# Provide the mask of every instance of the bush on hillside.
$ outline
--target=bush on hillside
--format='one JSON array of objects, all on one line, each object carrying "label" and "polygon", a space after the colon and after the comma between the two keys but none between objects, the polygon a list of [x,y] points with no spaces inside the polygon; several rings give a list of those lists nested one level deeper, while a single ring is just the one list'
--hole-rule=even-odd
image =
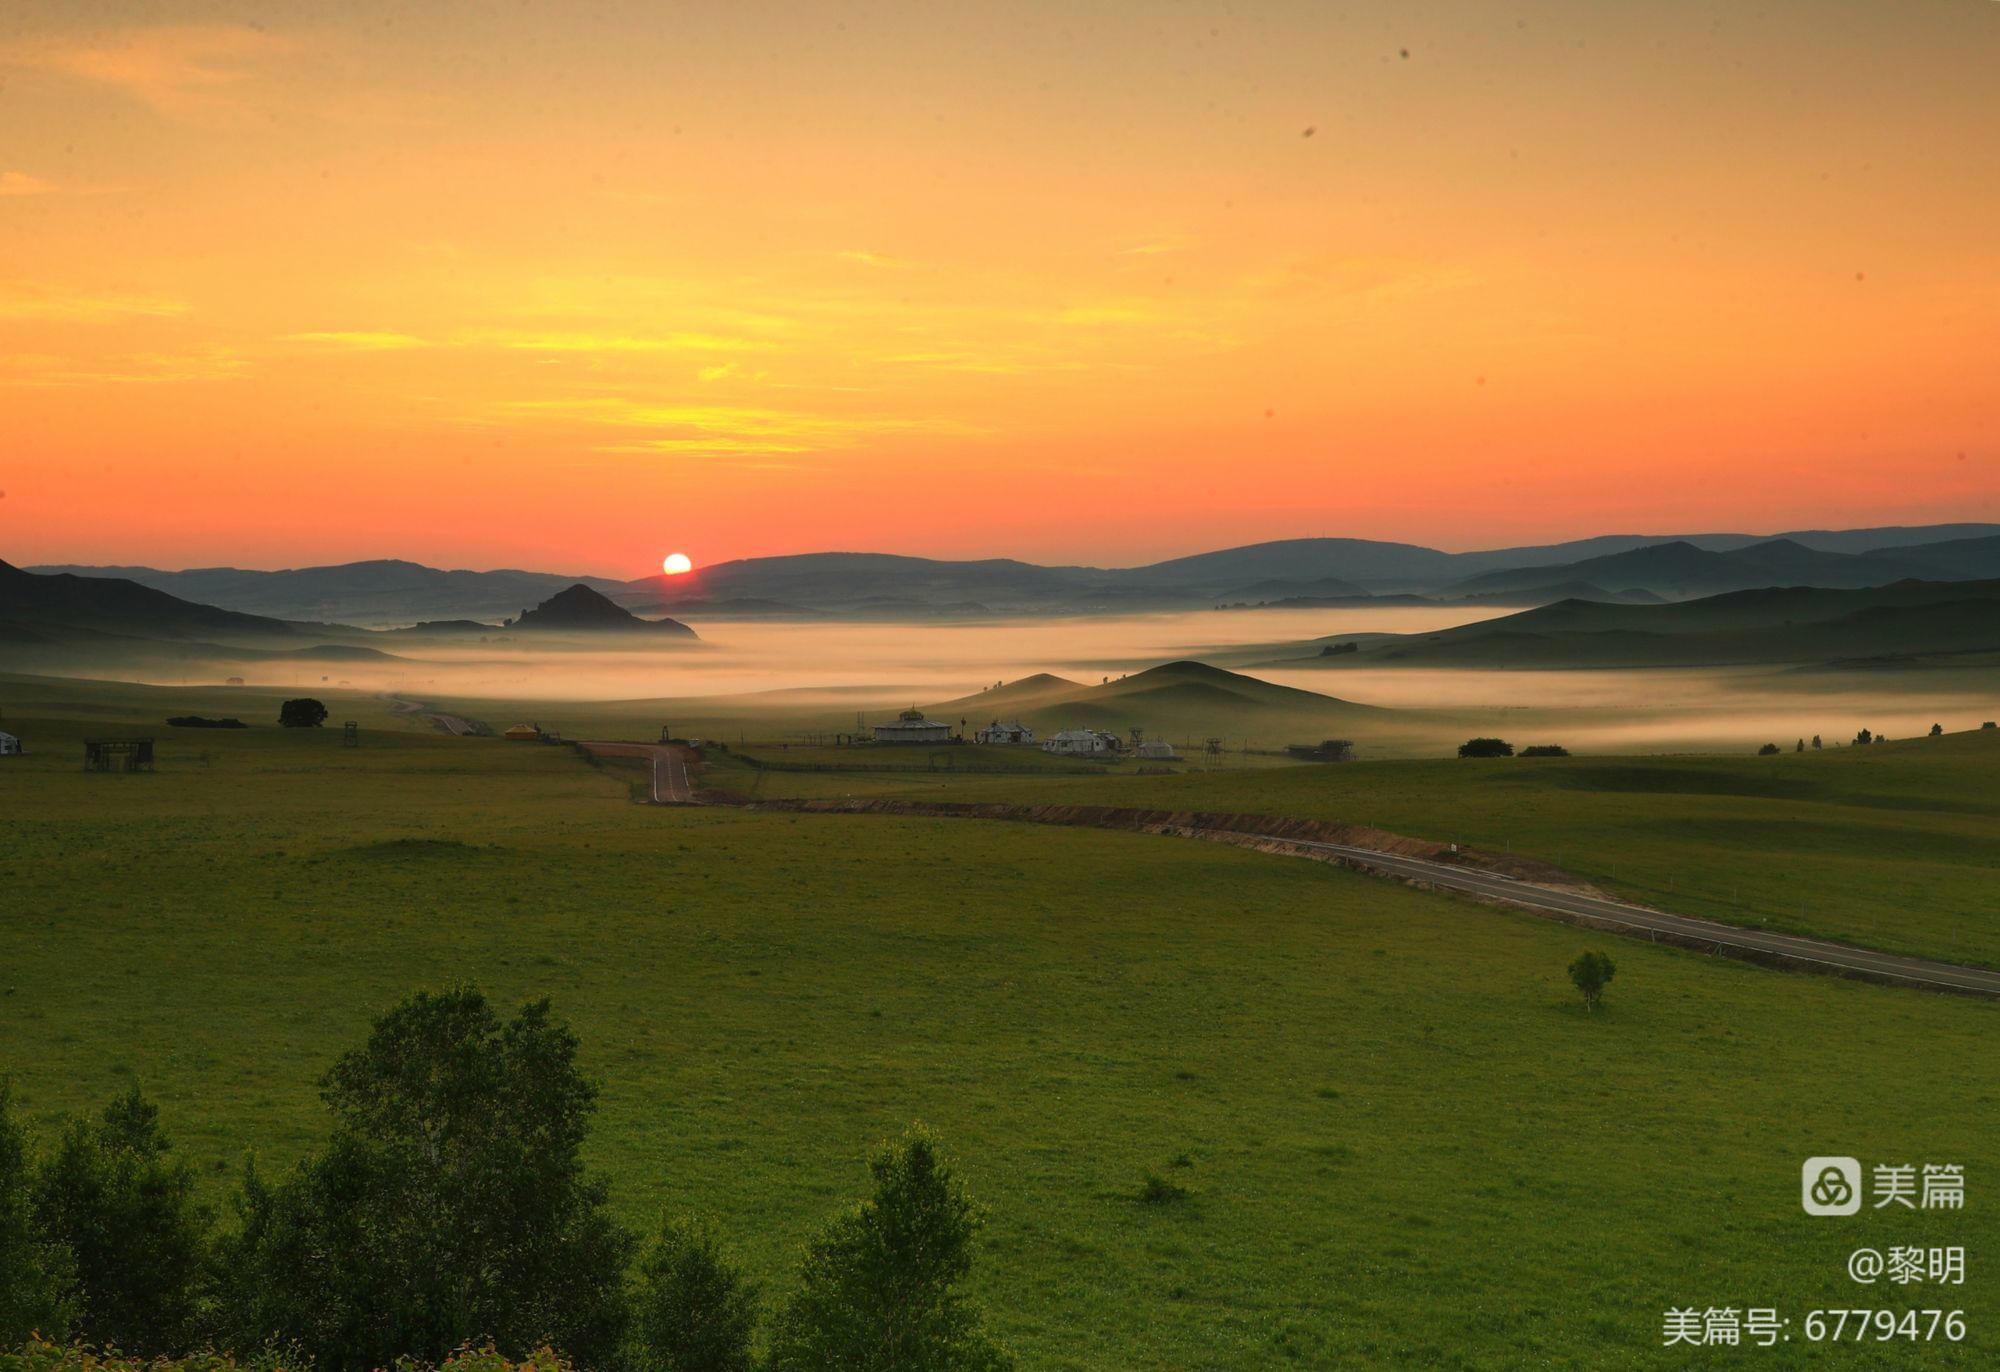
[{"label": "bush on hillside", "polygon": [[1569,751],[1561,745],[1534,745],[1523,748],[1519,755],[1523,757],[1554,757],[1558,758],[1570,756]]},{"label": "bush on hillside", "polygon": [[1765,756],[1778,755],[1782,750],[1773,742],[1767,742],[1758,749],[1758,756]]},{"label": "bush on hillside", "polygon": [[524,1350],[550,1344],[587,1367],[606,1367],[618,1361],[629,1317],[623,1277],[634,1242],[607,1214],[605,1184],[585,1173],[579,1154],[596,1093],[575,1064],[577,1040],[542,1000],[503,1023],[476,989],[455,989],[436,995],[420,993],[378,1020],[366,1044],[340,1058],[321,1085],[337,1124],[327,1144],[273,1188],[250,1171],[241,1198],[242,1229],[224,1252],[225,1299],[234,1347],[260,1347],[277,1330],[325,1367],[384,1367],[404,1356],[436,1361],[473,1339],[492,1338],[503,1349]]},{"label": "bush on hillside", "polygon": [[723,1255],[713,1229],[692,1219],[664,1220],[661,1231],[639,1262],[634,1314],[634,1330],[639,1366],[649,1372],[752,1372],[750,1343],[758,1318],[757,1291]]},{"label": "bush on hillside", "polygon": [[[97,1351],[82,1345],[63,1345],[35,1338],[17,1349],[0,1350],[0,1372],[313,1372],[313,1363],[295,1352],[266,1351],[244,1358],[210,1351],[178,1358],[147,1359],[113,1350]],[[437,1372],[575,1372],[574,1364],[555,1351],[543,1347],[520,1361],[509,1360],[490,1345],[457,1349],[440,1364],[433,1365],[402,1357],[390,1365],[394,1372],[426,1372],[434,1366]]]},{"label": "bush on hillside", "polygon": [[70,1295],[78,1326],[92,1341],[140,1354],[163,1354],[185,1350],[197,1340],[196,1319],[208,1284],[210,1213],[196,1203],[194,1175],[185,1163],[170,1157],[171,1145],[158,1126],[158,1110],[135,1089],[110,1104],[96,1120],[74,1121],[64,1132],[54,1152],[36,1168],[33,1184],[34,1219],[44,1235],[67,1248],[74,1262]]},{"label": "bush on hillside", "polygon": [[914,1127],[899,1144],[881,1151],[870,1164],[877,1188],[873,1198],[831,1222],[805,1249],[800,1287],[779,1313],[769,1355],[772,1372],[818,1372],[830,1368],[868,1369],[872,1372],[1000,1372],[1013,1366],[1012,1358],[985,1333],[980,1312],[959,1289],[971,1266],[971,1241],[982,1220],[928,1133]]},{"label": "bush on hillside", "polygon": [[11,1094],[5,1081],[0,1081],[0,1350],[16,1347],[36,1331],[58,1340],[67,1337],[73,1313],[74,1261],[66,1246],[50,1238],[35,1220],[32,1208],[32,1175],[22,1135],[11,1118]]},{"label": "bush on hillside", "polygon": [[1511,744],[1499,738],[1478,737],[1469,740],[1459,746],[1457,753],[1460,758],[1481,758],[1510,757],[1514,755],[1514,750]]},{"label": "bush on hillside", "polygon": [[284,728],[311,728],[320,727],[328,717],[329,712],[322,702],[312,698],[295,698],[282,703],[278,722]]},{"label": "bush on hillside", "polygon": [[1598,952],[1585,952],[1577,957],[1568,968],[1569,977],[1584,999],[1587,1009],[1594,1011],[1601,1001],[1603,991],[1615,974],[1615,966],[1608,956]]}]

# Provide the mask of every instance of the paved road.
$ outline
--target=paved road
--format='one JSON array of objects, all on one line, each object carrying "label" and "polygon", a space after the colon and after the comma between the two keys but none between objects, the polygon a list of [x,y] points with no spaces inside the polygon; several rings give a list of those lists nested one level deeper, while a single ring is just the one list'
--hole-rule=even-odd
[{"label": "paved road", "polygon": [[2000,998],[2000,973],[1879,952],[1860,947],[1681,916],[1541,886],[1451,865],[1334,844],[1285,840],[1297,847],[1319,851],[1392,875],[1419,880],[1438,887],[1480,895],[1557,917],[1570,916],[1617,928],[1636,936],[1655,935],[1673,942],[1709,946],[1724,952],[1933,989]]},{"label": "paved road", "polygon": [[[1627,935],[1704,948],[1742,958],[1941,991],[2000,999],[2000,972],[1887,953],[1856,946],[1673,914],[1566,890],[1537,885],[1490,872],[1351,846],[1227,830],[1183,831],[1260,843],[1276,842],[1322,854],[1375,872],[1503,902],[1544,916],[1611,928]],[[619,742],[584,742],[579,746],[604,755],[652,758],[652,800],[660,804],[694,804],[684,749],[681,745]]]},{"label": "paved road", "polygon": [[694,800],[687,764],[687,749],[678,744],[637,743],[614,741],[583,741],[577,745],[598,755],[649,758],[652,763],[651,800],[657,804],[693,804]]},{"label": "paved road", "polygon": [[391,703],[392,713],[425,720],[443,732],[457,736],[491,736],[493,731],[484,722],[433,710],[425,703],[408,699],[394,693],[384,693],[379,698]]}]

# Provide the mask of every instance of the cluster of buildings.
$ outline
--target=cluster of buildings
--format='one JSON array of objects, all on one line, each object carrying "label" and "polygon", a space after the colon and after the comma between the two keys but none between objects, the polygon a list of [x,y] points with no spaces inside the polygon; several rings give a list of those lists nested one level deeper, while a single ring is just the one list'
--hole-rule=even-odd
[{"label": "cluster of buildings", "polygon": [[[1161,740],[1142,740],[1136,737],[1130,749],[1117,734],[1097,729],[1065,729],[1039,741],[1040,749],[1052,754],[1106,757],[1132,754],[1146,760],[1171,760],[1177,756],[1171,744]],[[873,725],[874,742],[886,744],[940,743],[956,741],[947,722],[929,720],[915,707],[902,711],[896,720]],[[995,720],[976,732],[973,739],[983,745],[1036,746],[1035,732],[1019,722]]]}]

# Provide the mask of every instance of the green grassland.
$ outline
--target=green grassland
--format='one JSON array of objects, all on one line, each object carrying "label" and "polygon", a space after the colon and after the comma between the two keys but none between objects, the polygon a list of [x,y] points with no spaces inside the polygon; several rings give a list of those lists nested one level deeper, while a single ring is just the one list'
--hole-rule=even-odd
[{"label": "green grassland", "polygon": [[[1820,1306],[1961,1307],[1972,1339],[1956,1348],[1739,1351],[1762,1366],[1992,1366],[2000,1309],[1980,1258],[2000,1247],[1993,1005],[1771,971],[1594,935],[1315,864],[1142,835],[1015,825],[634,806],[624,771],[589,766],[568,749],[429,734],[367,699],[328,697],[336,717],[362,721],[362,747],[344,750],[335,731],[172,734],[156,720],[183,710],[271,719],[275,695],[4,681],[5,724],[35,751],[0,764],[0,1064],[35,1135],[137,1082],[220,1202],[247,1150],[282,1165],[325,1128],[312,1081],[381,1011],[413,988],[472,978],[504,1002],[549,994],[575,1026],[604,1093],[590,1152],[635,1225],[667,1206],[711,1213],[758,1276],[782,1288],[802,1238],[864,1184],[865,1149],[919,1117],[941,1130],[991,1214],[975,1281],[1025,1368],[1706,1366],[1656,1346],[1666,1306],[1775,1306],[1795,1323]],[[1398,791],[1385,765],[1166,778],[947,778],[945,783],[1209,797],[1231,808],[1331,810]],[[1812,1153],[1967,1165],[1965,1212],[1810,1220],[1797,1206],[1798,1163]],[[1797,802],[1872,817],[1861,797],[1942,791],[1906,824],[1951,849],[1983,831],[1968,781],[1903,769],[1883,753],[1777,761],[1834,797]],[[1839,1269],[1860,1244],[1965,1244],[1972,1278],[1964,1288],[1856,1288]],[[1493,767],[1450,782],[1499,816],[1648,795],[1599,775],[1588,788]],[[78,770],[81,734],[143,725],[163,740],[156,776],[94,776]],[[1583,946],[1606,947],[1620,967],[1604,1013],[1585,1015],[1562,971]],[[1423,766],[1377,822],[1453,811]],[[1720,807],[1759,800],[1716,784],[1653,802]],[[1177,1203],[1138,1199],[1147,1169],[1186,1186]],[[1671,841],[1714,848],[1684,825]]]},{"label": "green grassland", "polygon": [[2000,967],[2000,731],[1976,732],[1770,757],[1689,757],[1388,761],[1141,777],[1128,769],[1094,778],[957,775],[747,774],[720,757],[707,773],[711,783],[760,795],[892,795],[929,799],[1108,804],[1329,818],[1547,859],[1629,898],[1685,913],[1844,939],[1901,952]]}]

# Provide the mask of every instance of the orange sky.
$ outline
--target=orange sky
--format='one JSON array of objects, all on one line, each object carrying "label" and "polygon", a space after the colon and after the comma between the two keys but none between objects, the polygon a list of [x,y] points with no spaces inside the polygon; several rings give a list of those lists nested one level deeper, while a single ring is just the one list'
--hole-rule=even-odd
[{"label": "orange sky", "polygon": [[2000,519],[2000,5],[1983,0],[1479,4],[869,3],[13,3],[0,14],[0,556],[8,560],[283,566],[373,556],[640,575],[673,547],[705,560],[832,547],[1111,563],[1316,532],[1477,547],[1597,533]]}]

